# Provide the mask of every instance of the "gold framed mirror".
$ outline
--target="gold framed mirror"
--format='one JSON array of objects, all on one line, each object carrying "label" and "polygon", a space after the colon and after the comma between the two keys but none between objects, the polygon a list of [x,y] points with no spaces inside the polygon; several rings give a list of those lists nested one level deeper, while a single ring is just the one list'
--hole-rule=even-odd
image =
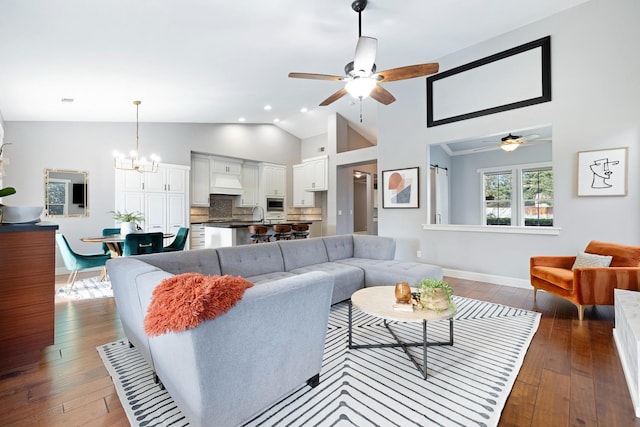
[{"label": "gold framed mirror", "polygon": [[45,205],[44,215],[48,217],[88,217],[88,172],[56,169],[45,169],[44,173]]}]

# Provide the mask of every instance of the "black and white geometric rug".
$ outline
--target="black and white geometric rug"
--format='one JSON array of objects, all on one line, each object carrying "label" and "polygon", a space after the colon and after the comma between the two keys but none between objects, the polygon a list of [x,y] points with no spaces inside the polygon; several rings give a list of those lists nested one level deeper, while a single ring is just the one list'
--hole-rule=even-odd
[{"label": "black and white geometric rug", "polygon": [[[348,349],[348,304],[344,302],[331,307],[320,385],[313,389],[304,385],[282,400],[247,422],[246,426],[472,426],[496,426],[523,361],[526,352],[540,321],[540,313],[455,296],[457,311],[454,323],[454,345],[428,348],[428,377],[425,381],[401,348]],[[152,371],[135,349],[129,349],[126,339],[101,346],[97,348],[112,377],[121,401],[132,426],[187,426],[188,423],[167,392],[154,385]],[[358,344],[395,342],[380,320],[353,309],[353,343]],[[421,341],[423,325],[392,322],[391,327],[403,341]],[[448,341],[449,321],[441,320],[428,323],[429,341]],[[421,361],[421,348],[414,348],[416,358]]]},{"label": "black and white geometric rug", "polygon": [[73,289],[69,289],[66,285],[58,289],[57,296],[62,298],[74,300],[97,298],[102,298],[113,297],[113,293],[111,284],[108,278],[102,281],[98,280],[99,276],[91,277],[80,280],[76,280],[74,284]]}]

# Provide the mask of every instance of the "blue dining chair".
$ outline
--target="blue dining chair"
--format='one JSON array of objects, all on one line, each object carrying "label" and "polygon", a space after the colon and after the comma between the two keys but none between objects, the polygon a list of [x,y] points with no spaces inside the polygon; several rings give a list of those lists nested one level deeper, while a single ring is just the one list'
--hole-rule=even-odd
[{"label": "blue dining chair", "polygon": [[189,228],[185,227],[181,227],[176,234],[174,241],[169,245],[163,248],[163,252],[181,251],[184,250],[189,232]]},{"label": "blue dining chair", "polygon": [[[104,228],[102,231],[102,236],[104,236],[117,235],[121,233],[121,229],[119,228]],[[107,254],[111,255],[110,249],[106,243],[102,243],[102,248],[104,253]],[[118,245],[121,248],[120,253],[122,252],[121,244],[119,242]]]},{"label": "blue dining chair", "polygon": [[73,290],[78,272],[85,269],[99,267],[103,267],[100,277],[101,282],[106,278],[106,269],[105,267],[106,261],[110,259],[110,255],[101,253],[97,254],[79,254],[73,251],[65,237],[62,233],[56,231],[56,242],[58,246],[66,268],[71,271],[67,284],[67,292]]},{"label": "blue dining chair", "polygon": [[123,255],[128,256],[163,252],[163,242],[164,236],[162,232],[153,232],[151,233],[131,233],[126,235],[123,244]]}]

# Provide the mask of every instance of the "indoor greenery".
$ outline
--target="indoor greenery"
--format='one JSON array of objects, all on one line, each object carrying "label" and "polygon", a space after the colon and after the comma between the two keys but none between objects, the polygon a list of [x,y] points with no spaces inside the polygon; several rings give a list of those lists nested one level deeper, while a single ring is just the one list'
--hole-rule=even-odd
[{"label": "indoor greenery", "polygon": [[446,282],[442,280],[436,279],[431,279],[425,278],[416,284],[416,286],[419,291],[420,297],[420,302],[425,298],[434,298],[439,289],[443,293],[447,300],[448,306],[452,313],[456,312],[455,311],[455,306],[453,300],[453,288]]},{"label": "indoor greenery", "polygon": [[122,222],[131,222],[137,224],[141,224],[144,220],[144,215],[140,212],[136,211],[132,212],[109,211],[111,212],[115,221]]},{"label": "indoor greenery", "polygon": [[16,192],[15,188],[11,187],[7,187],[0,189],[0,197],[3,197],[15,194]]}]

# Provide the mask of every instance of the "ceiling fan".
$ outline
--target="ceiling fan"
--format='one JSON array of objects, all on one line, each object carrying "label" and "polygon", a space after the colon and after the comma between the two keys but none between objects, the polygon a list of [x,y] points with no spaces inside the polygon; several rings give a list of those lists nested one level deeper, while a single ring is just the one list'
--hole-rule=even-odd
[{"label": "ceiling fan", "polygon": [[[509,134],[502,138],[498,144],[498,147],[507,152],[512,152],[522,145],[530,142],[535,140],[536,143],[548,142],[551,140],[540,140],[540,135],[536,134],[532,134],[524,136]],[[497,141],[484,141],[491,143],[497,143]]]},{"label": "ceiling fan", "polygon": [[356,0],[351,5],[353,10],[358,13],[359,27],[359,37],[353,61],[348,63],[344,68],[346,77],[322,74],[291,72],[287,77],[296,78],[323,80],[342,81],[346,82],[345,87],[334,93],[318,105],[327,106],[349,93],[356,98],[363,99],[368,96],[385,105],[391,104],[396,98],[378,83],[402,80],[438,73],[439,63],[428,63],[401,67],[390,69],[376,73],[375,61],[377,48],[377,39],[370,37],[362,36],[361,25],[361,12],[367,7],[367,0]]}]

